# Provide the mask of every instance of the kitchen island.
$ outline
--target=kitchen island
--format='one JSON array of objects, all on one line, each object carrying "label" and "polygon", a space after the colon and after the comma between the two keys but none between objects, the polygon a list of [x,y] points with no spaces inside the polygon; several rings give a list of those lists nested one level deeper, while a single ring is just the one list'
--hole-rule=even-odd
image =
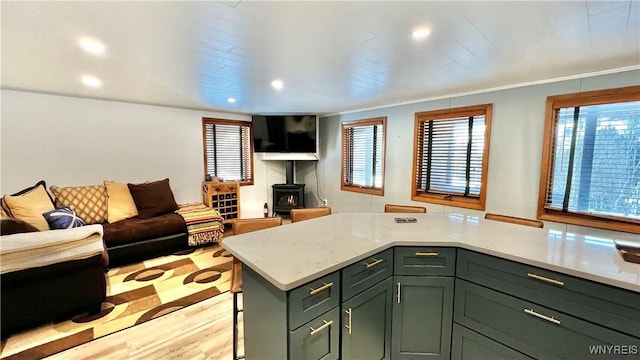
[{"label": "kitchen island", "polygon": [[[574,341],[576,357],[602,350],[611,357],[637,354],[640,335],[640,265],[624,262],[614,249],[613,239],[509,224],[456,214],[409,214],[417,219],[417,223],[395,223],[394,218],[404,215],[379,213],[343,213],[227,238],[222,245],[245,264],[243,275],[245,346],[247,359],[329,358],[473,358],[473,354],[512,357],[564,357],[568,354],[553,340],[560,337]],[[492,323],[497,316],[513,311],[512,322],[527,330],[524,334],[513,334],[510,324]],[[539,339],[529,337],[532,331],[542,333]],[[464,316],[480,310],[475,318]],[[493,314],[487,319],[480,319],[482,314]],[[609,344],[619,348],[598,348]],[[435,311],[439,316],[427,316]],[[356,313],[367,314],[364,319]]]}]

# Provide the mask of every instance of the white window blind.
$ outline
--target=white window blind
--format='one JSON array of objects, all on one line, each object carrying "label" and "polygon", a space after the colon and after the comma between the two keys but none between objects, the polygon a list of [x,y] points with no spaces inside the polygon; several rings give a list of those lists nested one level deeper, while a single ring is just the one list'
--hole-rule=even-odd
[{"label": "white window blind", "polygon": [[205,119],[203,123],[205,134],[205,155],[206,173],[212,176],[215,176],[226,181],[233,181],[253,183],[252,165],[253,153],[251,143],[251,126],[249,122],[213,119]]},{"label": "white window blind", "polygon": [[485,115],[479,115],[466,117],[430,120],[419,122],[418,135],[418,170],[415,174],[419,192],[470,197],[479,197],[482,185],[483,158],[485,139]]},{"label": "white window blind", "polygon": [[343,187],[355,187],[363,189],[382,189],[384,180],[384,166],[385,128],[383,118],[369,120],[365,120],[343,123]]},{"label": "white window blind", "polygon": [[547,192],[545,208],[564,212],[593,215],[605,217],[619,217],[631,220],[640,220],[640,102],[636,101],[561,108],[557,110],[551,157],[551,172]]}]

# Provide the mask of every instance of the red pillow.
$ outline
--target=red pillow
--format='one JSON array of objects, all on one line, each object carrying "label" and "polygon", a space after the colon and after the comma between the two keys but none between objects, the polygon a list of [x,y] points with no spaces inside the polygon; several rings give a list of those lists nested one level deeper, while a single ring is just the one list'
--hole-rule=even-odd
[{"label": "red pillow", "polygon": [[139,184],[127,184],[132,196],[138,211],[138,218],[145,219],[167,213],[173,212],[179,208],[176,202],[169,184],[169,178],[158,181]]}]

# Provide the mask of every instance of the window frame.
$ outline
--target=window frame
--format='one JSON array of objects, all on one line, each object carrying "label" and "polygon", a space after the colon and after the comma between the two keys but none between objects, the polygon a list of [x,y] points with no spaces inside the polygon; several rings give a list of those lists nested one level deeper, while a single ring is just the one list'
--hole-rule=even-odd
[{"label": "window frame", "polygon": [[217,125],[229,125],[247,127],[249,131],[248,144],[250,151],[250,156],[251,162],[249,170],[251,174],[250,179],[241,181],[234,180],[241,186],[254,184],[254,164],[255,160],[254,155],[253,136],[252,121],[235,120],[214,118],[203,117],[202,120],[203,152],[204,166],[204,175],[209,174],[207,163],[207,138],[206,127],[208,124]]},{"label": "window frame", "polygon": [[[411,200],[421,202],[479,210],[484,211],[486,202],[491,128],[492,116],[492,104],[482,104],[462,107],[429,111],[419,112],[415,113],[414,130],[413,168],[411,190]],[[470,197],[453,194],[431,193],[418,191],[418,185],[419,167],[422,163],[422,146],[419,142],[420,129],[422,123],[430,121],[443,121],[457,119],[464,117],[479,116],[481,115],[485,116],[484,144],[482,159],[482,172],[480,178],[481,183],[478,197]]]},{"label": "window frame", "polygon": [[[386,161],[386,143],[387,127],[386,129],[387,116],[365,119],[346,121],[341,123],[341,176],[340,182],[342,191],[347,191],[380,196],[384,196],[385,171]],[[376,126],[381,124],[383,129],[382,150],[382,184],[380,188],[366,187],[352,185],[345,182],[345,171],[347,156],[349,155],[346,132],[349,129],[357,127]]]},{"label": "window frame", "polygon": [[590,215],[577,213],[566,213],[559,210],[545,208],[549,182],[552,176],[553,166],[552,160],[559,110],[563,108],[580,106],[599,105],[633,101],[640,101],[640,85],[627,87],[557,95],[547,97],[540,178],[538,200],[537,215],[538,219],[576,225],[633,233],[640,233],[640,224],[631,220],[627,221],[618,217]]}]

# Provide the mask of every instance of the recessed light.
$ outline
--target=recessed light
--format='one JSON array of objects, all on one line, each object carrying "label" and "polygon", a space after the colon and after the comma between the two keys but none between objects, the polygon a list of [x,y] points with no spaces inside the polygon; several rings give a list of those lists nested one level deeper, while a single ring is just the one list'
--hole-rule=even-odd
[{"label": "recessed light", "polygon": [[423,27],[415,29],[412,33],[412,37],[415,39],[419,39],[424,38],[430,35],[431,31],[430,29]]},{"label": "recessed light", "polygon": [[236,99],[232,97],[230,97],[226,100],[230,103],[235,103],[236,101]]},{"label": "recessed light", "polygon": [[79,39],[79,43],[82,49],[83,49],[87,52],[96,55],[100,55],[104,54],[105,50],[105,45],[101,42],[95,39],[86,37],[84,37]]},{"label": "recessed light", "polygon": [[283,81],[279,79],[278,79],[271,81],[271,85],[274,89],[278,90],[281,90],[283,87]]},{"label": "recessed light", "polygon": [[86,76],[82,76],[81,80],[83,84],[89,87],[98,87],[102,85],[102,81],[96,77],[91,75],[84,75]]}]

